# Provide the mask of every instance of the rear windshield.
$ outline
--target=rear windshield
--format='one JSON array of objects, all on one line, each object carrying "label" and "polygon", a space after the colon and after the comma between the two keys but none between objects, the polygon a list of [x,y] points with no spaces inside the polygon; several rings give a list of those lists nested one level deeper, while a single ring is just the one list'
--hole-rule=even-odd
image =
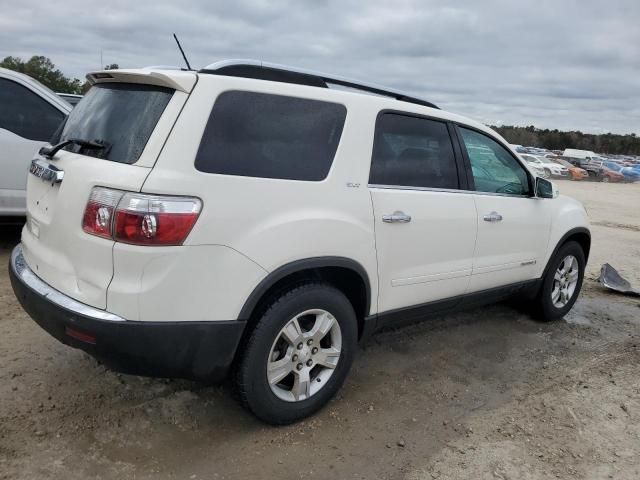
[{"label": "rear windshield", "polygon": [[107,160],[130,164],[135,163],[139,158],[147,142],[159,119],[172,96],[174,90],[158,86],[121,83],[95,84],[71,112],[56,142],[71,139],[79,139],[104,145],[103,149],[88,148],[73,144],[66,146],[65,150]]}]

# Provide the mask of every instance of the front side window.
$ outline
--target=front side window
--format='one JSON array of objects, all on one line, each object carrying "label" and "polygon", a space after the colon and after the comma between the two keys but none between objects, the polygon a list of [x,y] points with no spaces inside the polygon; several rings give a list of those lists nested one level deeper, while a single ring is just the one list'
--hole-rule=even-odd
[{"label": "front side window", "polygon": [[29,140],[40,141],[49,141],[60,124],[64,120],[65,115],[31,90],[11,80],[0,78],[0,127]]},{"label": "front side window", "polygon": [[392,113],[385,113],[379,117],[376,127],[376,135],[369,183],[380,185],[451,189],[459,188],[458,176],[453,147],[447,126],[444,122]]},{"label": "front side window", "polygon": [[325,179],[330,169],[339,144],[346,116],[346,109],[343,105],[315,100],[254,92],[228,91],[219,95],[210,114],[195,161],[195,167],[201,172],[241,176],[295,180],[320,181]]},{"label": "front side window", "polygon": [[471,165],[476,191],[518,195],[528,195],[530,191],[528,177],[524,168],[504,147],[488,136],[463,127],[459,128]]}]

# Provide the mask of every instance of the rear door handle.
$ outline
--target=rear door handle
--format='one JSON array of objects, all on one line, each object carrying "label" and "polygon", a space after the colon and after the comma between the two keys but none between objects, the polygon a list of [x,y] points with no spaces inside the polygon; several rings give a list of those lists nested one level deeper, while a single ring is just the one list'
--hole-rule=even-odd
[{"label": "rear door handle", "polygon": [[411,221],[412,217],[408,215],[401,211],[396,211],[390,215],[383,215],[382,218],[383,222],[388,223],[408,223]]},{"label": "rear door handle", "polygon": [[489,214],[483,217],[484,221],[491,222],[498,222],[503,220],[503,216],[494,211]]}]

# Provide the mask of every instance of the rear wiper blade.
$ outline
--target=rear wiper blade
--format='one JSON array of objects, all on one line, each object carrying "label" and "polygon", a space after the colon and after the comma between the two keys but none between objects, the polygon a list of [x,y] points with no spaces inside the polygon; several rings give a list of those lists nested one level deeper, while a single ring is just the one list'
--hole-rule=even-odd
[{"label": "rear wiper blade", "polygon": [[107,148],[105,144],[98,143],[80,139],[75,138],[71,138],[63,141],[55,145],[51,146],[44,146],[39,150],[39,154],[44,156],[50,159],[61,149],[68,145],[73,144],[78,145],[84,148],[95,149],[102,149]]}]

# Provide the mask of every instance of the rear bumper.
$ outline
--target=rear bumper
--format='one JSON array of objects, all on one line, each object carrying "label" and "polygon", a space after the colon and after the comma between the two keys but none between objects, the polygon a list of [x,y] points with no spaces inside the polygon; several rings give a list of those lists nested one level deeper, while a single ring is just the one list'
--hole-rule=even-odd
[{"label": "rear bumper", "polygon": [[195,379],[209,381],[219,381],[225,377],[232,362],[245,326],[245,321],[187,321],[165,322],[129,321],[105,311],[85,305],[59,292],[38,278],[25,262],[20,244],[13,250],[9,266],[9,274],[13,289],[24,310],[46,331],[61,342],[72,347],[82,349],[112,369],[131,374]]}]

